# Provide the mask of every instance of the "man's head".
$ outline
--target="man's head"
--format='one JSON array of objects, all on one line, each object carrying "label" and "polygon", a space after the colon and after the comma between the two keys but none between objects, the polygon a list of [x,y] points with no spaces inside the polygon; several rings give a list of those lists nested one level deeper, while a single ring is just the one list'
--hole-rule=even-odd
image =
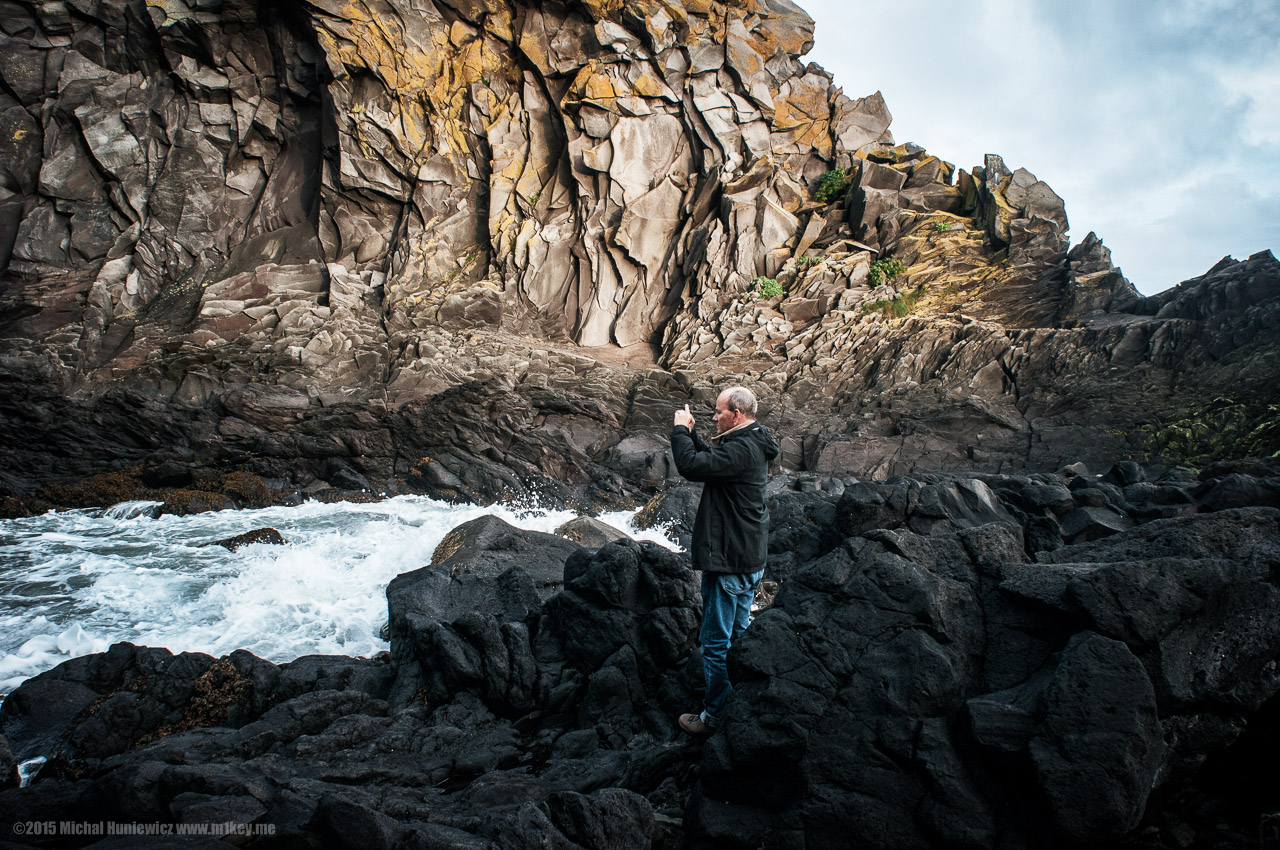
[{"label": "man's head", "polygon": [[757,400],[751,391],[743,387],[732,387],[723,391],[717,399],[716,412],[713,418],[717,434],[722,434],[731,429],[755,420],[757,409]]}]

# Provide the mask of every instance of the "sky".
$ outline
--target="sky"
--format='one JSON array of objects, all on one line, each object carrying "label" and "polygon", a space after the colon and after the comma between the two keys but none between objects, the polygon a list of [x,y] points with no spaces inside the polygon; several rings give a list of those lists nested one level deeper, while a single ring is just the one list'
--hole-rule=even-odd
[{"label": "sky", "polygon": [[1094,230],[1128,279],[1144,294],[1154,294],[1205,272],[1226,254],[1241,259],[1268,248],[1280,256],[1280,3],[1275,0],[973,0],[918,0],[908,5],[847,0],[795,0],[816,21],[814,49],[803,59],[823,66],[851,99],[881,91],[893,116],[891,130],[897,142],[913,142],[966,170],[981,164],[986,153],[999,153],[1011,169],[1025,167],[1065,199],[1073,246]]}]

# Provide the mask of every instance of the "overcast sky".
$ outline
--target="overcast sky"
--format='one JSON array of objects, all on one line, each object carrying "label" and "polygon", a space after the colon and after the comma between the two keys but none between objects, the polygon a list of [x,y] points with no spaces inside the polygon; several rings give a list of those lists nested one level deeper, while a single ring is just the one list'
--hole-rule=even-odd
[{"label": "overcast sky", "polygon": [[1139,290],[1149,295],[1201,274],[1228,253],[1239,260],[1267,248],[1280,255],[1280,3],[1276,0],[1150,0],[1142,3],[1107,0],[919,0],[908,5],[837,0],[795,0],[816,20],[815,48],[806,58],[823,66],[852,99],[881,90],[893,117],[892,131],[897,142],[912,141],[964,169],[981,164],[984,153],[1000,153],[1011,169],[1026,167],[1065,199],[1073,246],[1094,230],[1111,250],[1113,261]]}]

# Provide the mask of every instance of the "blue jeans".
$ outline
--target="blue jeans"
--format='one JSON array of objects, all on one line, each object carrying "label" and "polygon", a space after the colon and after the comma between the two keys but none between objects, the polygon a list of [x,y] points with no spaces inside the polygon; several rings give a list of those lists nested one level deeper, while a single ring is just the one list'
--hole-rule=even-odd
[{"label": "blue jeans", "polygon": [[700,639],[706,687],[705,708],[701,715],[704,722],[713,727],[718,725],[723,714],[725,703],[732,688],[728,675],[726,659],[729,648],[747,627],[755,589],[765,572],[761,570],[747,574],[725,574],[702,572],[703,615]]}]

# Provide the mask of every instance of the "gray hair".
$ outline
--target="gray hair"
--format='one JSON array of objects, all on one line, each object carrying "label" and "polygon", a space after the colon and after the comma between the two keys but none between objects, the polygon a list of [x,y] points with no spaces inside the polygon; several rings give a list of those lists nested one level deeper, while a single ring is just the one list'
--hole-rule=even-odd
[{"label": "gray hair", "polygon": [[727,404],[729,410],[739,412],[752,419],[756,418],[758,405],[755,395],[748,389],[744,387],[733,387],[725,391],[728,395]]}]

